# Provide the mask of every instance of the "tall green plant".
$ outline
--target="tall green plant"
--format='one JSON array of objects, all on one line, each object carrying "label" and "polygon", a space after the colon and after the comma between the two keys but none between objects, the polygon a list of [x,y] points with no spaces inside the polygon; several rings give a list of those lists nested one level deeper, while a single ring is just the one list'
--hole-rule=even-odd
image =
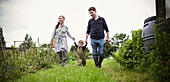
[{"label": "tall green plant", "polygon": [[115,52],[116,52],[119,47],[120,46],[109,44],[106,40],[104,43],[104,50],[105,58],[110,57],[108,56],[112,56],[112,53]]},{"label": "tall green plant", "polygon": [[[6,47],[6,43],[5,39],[3,35],[3,31],[1,27],[0,29],[0,57],[4,57],[5,59],[5,54],[4,50]],[[2,54],[4,55],[1,55]]]},{"label": "tall green plant", "polygon": [[114,54],[113,55],[120,64],[128,68],[134,68],[138,66],[139,64],[140,66],[142,56],[144,55],[143,46],[143,41],[141,36],[142,34],[142,29],[140,29],[136,31],[132,31],[132,39],[124,42],[122,43],[120,49]]},{"label": "tall green plant", "polygon": [[160,31],[158,28],[158,26],[156,25],[154,30],[155,42],[154,46],[150,47],[151,51],[148,58],[149,58],[149,61],[145,63],[149,63],[148,62],[151,64],[147,67],[149,68],[148,73],[156,79],[163,81],[167,81],[168,79],[170,82],[169,76],[170,78],[170,33]]}]

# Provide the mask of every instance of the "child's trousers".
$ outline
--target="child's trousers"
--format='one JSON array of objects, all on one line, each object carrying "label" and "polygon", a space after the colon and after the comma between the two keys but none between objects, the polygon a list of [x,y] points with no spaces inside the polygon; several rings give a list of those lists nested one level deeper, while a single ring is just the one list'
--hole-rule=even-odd
[{"label": "child's trousers", "polygon": [[78,61],[77,59],[78,63],[78,66],[83,66],[81,65],[85,66],[86,64],[85,54],[82,49],[83,48],[79,48],[78,46],[77,51],[77,57]]}]

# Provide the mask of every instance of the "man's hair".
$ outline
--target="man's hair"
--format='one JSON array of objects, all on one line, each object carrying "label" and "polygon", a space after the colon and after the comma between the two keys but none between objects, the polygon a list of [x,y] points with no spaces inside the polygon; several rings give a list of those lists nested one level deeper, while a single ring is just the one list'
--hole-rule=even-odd
[{"label": "man's hair", "polygon": [[89,11],[94,10],[92,11],[96,11],[96,8],[95,7],[91,7],[87,10]]}]

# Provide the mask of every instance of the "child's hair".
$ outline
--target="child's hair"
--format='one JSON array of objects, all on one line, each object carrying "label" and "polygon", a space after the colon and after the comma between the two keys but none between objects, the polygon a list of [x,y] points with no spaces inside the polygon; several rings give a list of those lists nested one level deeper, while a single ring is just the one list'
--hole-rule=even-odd
[{"label": "child's hair", "polygon": [[78,43],[79,44],[84,45],[84,41],[83,40],[79,40]]}]

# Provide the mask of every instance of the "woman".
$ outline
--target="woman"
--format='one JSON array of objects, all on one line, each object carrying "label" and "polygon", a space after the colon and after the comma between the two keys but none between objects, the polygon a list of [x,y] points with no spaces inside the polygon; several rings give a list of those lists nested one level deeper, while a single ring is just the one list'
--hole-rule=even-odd
[{"label": "woman", "polygon": [[55,50],[54,48],[55,53],[58,53],[59,54],[60,62],[61,66],[66,66],[67,56],[67,54],[66,56],[68,49],[67,40],[66,33],[68,37],[74,40],[76,39],[70,35],[72,34],[70,34],[67,26],[65,24],[64,26],[65,17],[63,16],[59,16],[58,20],[59,19],[58,25],[57,23],[55,30],[54,28],[54,30],[51,40],[51,44],[53,44],[53,38],[56,38],[55,43]]}]

